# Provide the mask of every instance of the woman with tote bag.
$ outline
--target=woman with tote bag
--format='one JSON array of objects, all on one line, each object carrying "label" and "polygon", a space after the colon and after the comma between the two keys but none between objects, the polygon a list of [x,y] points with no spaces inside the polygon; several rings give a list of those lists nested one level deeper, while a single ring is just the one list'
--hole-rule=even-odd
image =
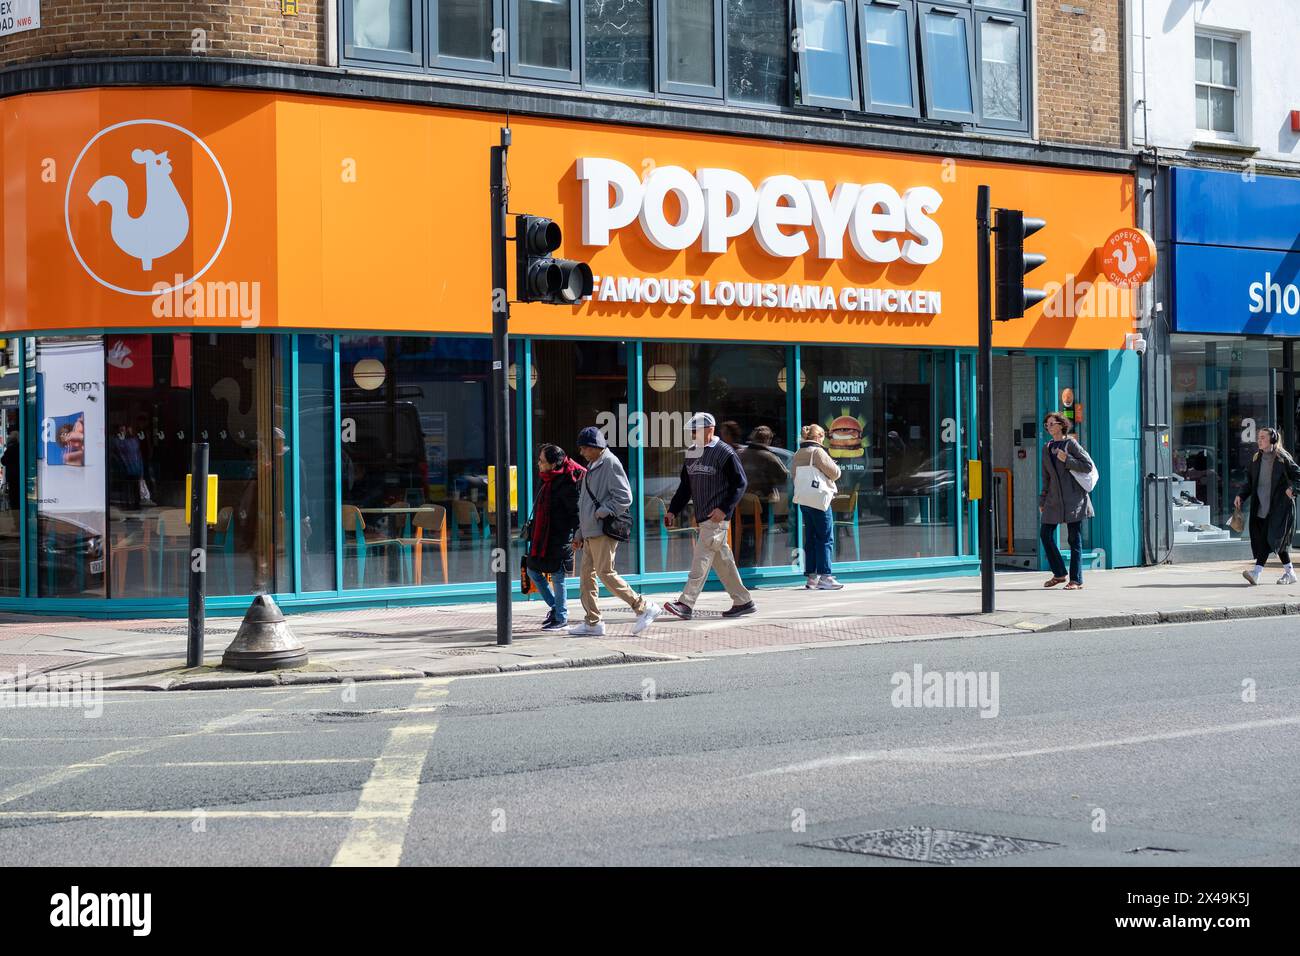
[{"label": "woman with tote bag", "polygon": [[1083,588],[1081,567],[1082,559],[1081,525],[1083,520],[1095,516],[1090,494],[1098,479],[1094,462],[1078,441],[1070,437],[1071,423],[1063,414],[1052,412],[1045,417],[1044,426],[1051,437],[1042,451],[1042,492],[1040,496],[1040,537],[1053,574],[1044,586],[1050,588],[1067,581],[1065,564],[1056,542],[1057,525],[1067,524],[1071,559],[1066,591]]},{"label": "woman with tote bag", "polygon": [[802,427],[800,446],[793,459],[794,487],[793,502],[799,506],[803,524],[803,548],[805,557],[806,589],[837,590],[844,586],[833,577],[831,565],[833,551],[831,502],[836,493],[835,481],[840,477],[841,470],[823,446],[826,431],[816,423]]},{"label": "woman with tote bag", "polygon": [[1300,485],[1300,467],[1283,446],[1280,435],[1276,429],[1267,426],[1257,432],[1258,449],[1248,466],[1246,479],[1234,501],[1234,506],[1239,512],[1244,503],[1250,506],[1249,532],[1255,566],[1241,573],[1251,586],[1258,584],[1269,556],[1276,552],[1284,570],[1277,583],[1281,585],[1294,584],[1296,580],[1289,552],[1294,526],[1294,496]]}]

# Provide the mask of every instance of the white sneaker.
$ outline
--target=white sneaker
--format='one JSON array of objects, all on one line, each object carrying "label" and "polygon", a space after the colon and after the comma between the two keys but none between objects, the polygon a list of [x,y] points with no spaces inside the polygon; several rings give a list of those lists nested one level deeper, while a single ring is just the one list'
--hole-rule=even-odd
[{"label": "white sneaker", "polygon": [[845,586],[836,580],[832,575],[822,575],[816,586],[818,590],[836,590],[841,589]]},{"label": "white sneaker", "polygon": [[1293,570],[1285,570],[1283,574],[1278,579],[1276,584],[1283,585],[1295,584],[1297,580]]},{"label": "white sneaker", "polygon": [[820,575],[806,575],[806,582],[804,586],[805,589],[817,589],[820,579]]},{"label": "white sneaker", "polygon": [[593,625],[587,624],[585,621],[578,624],[570,626],[567,632],[568,636],[603,636],[605,632],[603,621]]},{"label": "white sneaker", "polygon": [[637,618],[632,631],[634,635],[643,632],[662,612],[663,608],[659,605],[648,601],[643,611]]},{"label": "white sneaker", "polygon": [[1250,585],[1258,585],[1260,576],[1259,572],[1252,568],[1242,572],[1242,576],[1247,580]]}]

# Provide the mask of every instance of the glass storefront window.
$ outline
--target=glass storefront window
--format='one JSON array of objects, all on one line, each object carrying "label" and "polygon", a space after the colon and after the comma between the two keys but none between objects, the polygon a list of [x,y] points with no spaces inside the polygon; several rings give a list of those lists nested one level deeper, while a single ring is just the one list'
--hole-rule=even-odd
[{"label": "glass storefront window", "polygon": [[955,554],[957,436],[950,353],[903,349],[834,348],[806,347],[800,352],[804,380],[801,399],[802,421],[820,423],[827,432],[828,449],[843,471],[833,503],[835,561],[925,558]]},{"label": "glass storefront window", "polygon": [[1174,499],[1173,526],[1175,545],[1244,537],[1231,532],[1226,525],[1233,511],[1232,502],[1256,450],[1256,429],[1266,426],[1280,427],[1276,419],[1276,397],[1282,390],[1283,349],[1281,342],[1231,337],[1176,335],[1171,340],[1171,381],[1172,399],[1171,452],[1175,483],[1171,490]]},{"label": "glass storefront window", "polygon": [[[575,443],[579,430],[588,426],[600,427],[612,450],[635,485],[631,444],[637,439],[631,432],[628,403],[627,346],[622,342],[600,341],[555,341],[533,340],[532,345],[532,448],[528,467],[533,471],[532,486],[535,491],[541,479],[536,473],[536,452],[544,444],[557,444],[573,457],[579,457]],[[637,534],[634,526],[632,539],[616,550],[615,569],[624,574],[636,572]]]},{"label": "glass storefront window", "polygon": [[333,339],[331,335],[299,335],[298,342],[299,421],[296,435],[299,472],[301,587],[303,591],[325,591],[337,588],[335,565],[337,516],[335,436],[336,426]]},{"label": "glass storefront window", "polygon": [[23,481],[20,434],[21,377],[18,365],[18,339],[10,339],[5,350],[0,350],[0,493],[0,596],[19,596],[21,592],[21,507],[23,499]]},{"label": "glass storefront window", "polygon": [[739,567],[789,565],[794,541],[790,500],[789,464],[792,457],[785,390],[786,352],[783,346],[725,344],[645,343],[643,354],[646,424],[643,499],[646,534],[646,572],[687,570],[693,543],[694,514],[687,513],[673,530],[663,527],[663,514],[679,483],[686,448],[685,423],[694,412],[710,412],[717,422],[716,436],[737,450],[749,484],[732,523],[732,546]]},{"label": "glass storefront window", "polygon": [[489,340],[462,337],[346,336],[340,338],[342,528],[344,543],[344,588],[368,588],[489,581],[496,516],[488,504],[489,465],[494,457],[491,405]]}]

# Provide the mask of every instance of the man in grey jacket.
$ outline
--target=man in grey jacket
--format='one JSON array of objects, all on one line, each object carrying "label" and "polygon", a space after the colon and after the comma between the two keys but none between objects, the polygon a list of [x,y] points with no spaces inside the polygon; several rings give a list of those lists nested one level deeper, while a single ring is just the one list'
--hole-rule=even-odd
[{"label": "man in grey jacket", "polygon": [[638,616],[632,632],[639,635],[661,612],[661,607],[637,594],[613,568],[619,542],[605,534],[603,519],[627,513],[633,501],[631,487],[622,464],[609,450],[604,436],[598,428],[588,426],[580,432],[577,442],[578,451],[587,464],[587,471],[579,497],[579,527],[574,539],[574,547],[579,549],[579,588],[584,621],[567,629],[570,636],[599,636],[605,633],[598,602],[598,579],[613,594],[629,605]]}]

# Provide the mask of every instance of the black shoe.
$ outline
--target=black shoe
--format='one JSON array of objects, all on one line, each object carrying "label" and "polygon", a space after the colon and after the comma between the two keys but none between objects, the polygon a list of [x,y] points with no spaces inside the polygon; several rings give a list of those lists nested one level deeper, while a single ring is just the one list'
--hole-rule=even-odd
[{"label": "black shoe", "polygon": [[548,611],[541,625],[542,629],[547,629],[555,623],[555,612],[553,608]]},{"label": "black shoe", "polygon": [[684,620],[692,618],[693,613],[693,609],[680,601],[673,601],[664,603],[663,609],[667,611],[674,616]]},{"label": "black shoe", "polygon": [[729,618],[756,613],[756,606],[752,600],[743,604],[735,605],[727,611],[722,612],[722,617]]}]

